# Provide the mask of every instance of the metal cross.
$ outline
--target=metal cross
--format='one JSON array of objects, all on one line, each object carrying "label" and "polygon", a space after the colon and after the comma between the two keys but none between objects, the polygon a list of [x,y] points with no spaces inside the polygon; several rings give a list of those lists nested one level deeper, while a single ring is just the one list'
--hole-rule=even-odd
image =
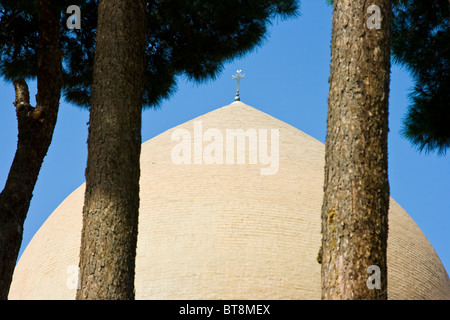
[{"label": "metal cross", "polygon": [[245,78],[245,74],[241,74],[242,72],[242,70],[237,70],[237,75],[232,76],[233,81],[234,80],[237,80],[237,89],[236,94],[235,101],[240,101],[239,93],[240,79],[244,79]]}]

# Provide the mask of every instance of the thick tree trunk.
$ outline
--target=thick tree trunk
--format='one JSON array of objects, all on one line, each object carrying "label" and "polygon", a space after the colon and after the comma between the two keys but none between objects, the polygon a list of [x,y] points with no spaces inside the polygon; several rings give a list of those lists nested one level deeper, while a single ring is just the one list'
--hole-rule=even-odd
[{"label": "thick tree trunk", "polygon": [[62,84],[62,55],[59,45],[60,12],[51,7],[49,0],[40,0],[39,23],[38,81],[37,106],[34,108],[29,105],[29,94],[26,82],[22,79],[15,80],[16,99],[15,104],[18,122],[18,143],[16,153],[4,189],[0,195],[0,299],[7,299],[14,268],[22,240],[23,227],[40,169],[51,142],[57,118]]},{"label": "thick tree trunk", "polygon": [[94,74],[88,143],[88,159],[86,173],[86,188],[80,258],[81,287],[77,290],[77,299],[134,299],[134,282],[135,260],[138,226],[141,133],[141,123],[142,101],[144,86],[145,20],[145,1],[100,0],[98,12],[98,27],[94,67]]},{"label": "thick tree trunk", "polygon": [[[389,189],[387,165],[388,104],[390,71],[390,42],[391,0],[376,0],[369,2],[362,0],[334,0],[332,35],[330,83],[328,109],[324,198],[322,212],[322,299],[387,299],[387,274],[386,257],[388,226]],[[368,5],[377,5],[380,9],[380,29],[368,27],[367,22],[372,13],[367,13]],[[370,265],[379,267],[381,289],[369,288],[367,281],[371,274]]]}]

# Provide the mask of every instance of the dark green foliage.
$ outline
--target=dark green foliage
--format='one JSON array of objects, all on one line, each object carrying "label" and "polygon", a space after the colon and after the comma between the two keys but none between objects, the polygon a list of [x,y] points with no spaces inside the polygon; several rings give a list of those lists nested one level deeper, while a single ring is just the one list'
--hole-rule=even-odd
[{"label": "dark green foliage", "polygon": [[[219,74],[226,62],[251,50],[255,47],[262,44],[271,20],[277,17],[285,18],[297,15],[297,0],[270,0],[266,1],[246,0],[161,0],[148,2],[147,12],[148,16],[145,81],[144,106],[156,106],[176,89],[176,77],[182,74],[195,81],[202,81],[213,78]],[[66,1],[57,1],[61,6],[62,17],[61,22],[61,43],[64,54],[64,95],[67,101],[85,107],[89,106],[92,77],[94,48],[95,41],[97,1],[85,1],[80,5],[82,18],[81,30],[69,30],[66,26],[66,20],[69,15],[64,12],[74,2]],[[31,0],[11,1],[0,0],[0,8],[4,9],[0,16],[0,27],[2,31],[0,41],[0,72],[8,81],[20,76],[32,79],[36,74],[36,66],[35,51],[37,38],[36,29],[36,10],[30,4],[36,2]],[[11,32],[20,25],[20,35],[13,37]],[[19,8],[20,16],[14,16],[12,7]],[[23,9],[29,7],[29,12]]]},{"label": "dark green foliage", "polygon": [[175,84],[175,76],[184,73],[189,78],[196,81],[201,81],[214,77],[221,71],[223,63],[237,56],[242,55],[261,43],[266,33],[269,20],[277,16],[287,17],[296,13],[296,1],[251,1],[221,0],[199,1],[170,0],[168,1],[156,1],[155,5],[148,7],[147,58],[145,104],[150,105],[157,104],[161,99],[170,94]]},{"label": "dark green foliage", "polygon": [[64,53],[63,60],[63,81],[64,85],[63,92],[66,101],[73,104],[85,107],[89,107],[92,80],[96,30],[97,26],[97,1],[88,0],[76,5],[80,6],[81,14],[81,30],[74,29],[70,30],[66,27],[66,21],[70,14],[66,14],[66,9],[74,2],[69,0],[63,8],[62,6],[61,41],[62,49]]},{"label": "dark green foliage", "polygon": [[410,94],[411,102],[408,113],[404,121],[404,128],[403,133],[419,150],[436,151],[443,155],[450,146],[450,2],[446,0],[399,0],[394,7],[394,17],[392,29],[392,53],[395,61],[407,67],[412,74],[415,82],[415,86]]},{"label": "dark green foliage", "polygon": [[2,0],[0,3],[0,72],[9,82],[20,77],[29,78],[34,78],[37,74],[37,60],[35,57],[38,37],[37,32],[38,28],[37,17],[37,1],[25,0]]},{"label": "dark green foliage", "polygon": [[[38,9],[37,0],[0,0],[0,73],[8,82],[21,77],[28,79],[35,79],[37,75],[37,59],[38,33],[37,20]],[[95,34],[97,1],[89,0],[79,4],[82,12],[82,25],[89,26],[84,30],[69,30],[66,26],[66,21],[69,15],[65,13],[67,8],[73,1],[68,0],[62,1],[54,0],[61,13],[61,48],[64,53],[64,68],[63,73],[66,99],[70,102],[78,101],[89,94],[90,90],[84,84],[92,82],[92,69],[95,38]],[[89,103],[85,99],[84,104]]]}]

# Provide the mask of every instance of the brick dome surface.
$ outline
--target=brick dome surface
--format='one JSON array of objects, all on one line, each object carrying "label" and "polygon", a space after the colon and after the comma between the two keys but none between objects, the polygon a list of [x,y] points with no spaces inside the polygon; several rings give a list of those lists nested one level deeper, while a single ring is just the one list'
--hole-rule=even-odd
[{"label": "brick dome surface", "polygon": [[[137,299],[320,299],[320,266],[316,260],[321,240],[320,219],[323,190],[324,144],[291,126],[241,102],[235,102],[169,130],[143,144],[141,158],[141,201],[135,283]],[[9,299],[75,299],[74,270],[78,264],[84,192],[83,184],[69,196],[51,215],[35,235],[25,250],[16,267],[10,292]],[[439,258],[430,243],[412,219],[395,201],[391,199],[389,217],[388,264],[389,299],[450,299],[450,280]],[[258,157],[256,164],[247,158],[244,164],[208,164],[196,150],[206,151],[210,142],[204,137],[200,145],[194,136],[200,125],[203,133],[222,133],[225,141],[227,129],[243,129],[268,130],[268,153],[277,151],[270,142],[270,129],[279,129],[279,161],[276,173],[263,174],[261,169],[271,166]],[[172,153],[180,142],[172,137],[177,133],[192,133],[192,164],[176,164]]]}]

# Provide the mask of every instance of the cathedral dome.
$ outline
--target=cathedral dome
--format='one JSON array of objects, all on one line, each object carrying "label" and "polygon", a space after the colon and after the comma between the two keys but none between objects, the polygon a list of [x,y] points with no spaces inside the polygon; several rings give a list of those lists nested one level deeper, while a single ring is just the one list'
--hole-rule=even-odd
[{"label": "cathedral dome", "polygon": [[[320,266],[316,260],[321,242],[321,211],[323,191],[324,149],[323,143],[287,124],[240,102],[235,102],[166,131],[142,145],[140,196],[141,201],[135,277],[136,299],[321,299]],[[83,185],[69,196],[51,215],[35,235],[25,250],[16,267],[10,292],[9,299],[74,299],[76,292],[75,270],[78,264],[82,219],[84,189]],[[412,219],[392,198],[389,213],[388,262],[388,295],[390,299],[450,299],[450,280],[439,258],[430,243]],[[247,144],[241,144],[240,138],[248,135]]]}]

